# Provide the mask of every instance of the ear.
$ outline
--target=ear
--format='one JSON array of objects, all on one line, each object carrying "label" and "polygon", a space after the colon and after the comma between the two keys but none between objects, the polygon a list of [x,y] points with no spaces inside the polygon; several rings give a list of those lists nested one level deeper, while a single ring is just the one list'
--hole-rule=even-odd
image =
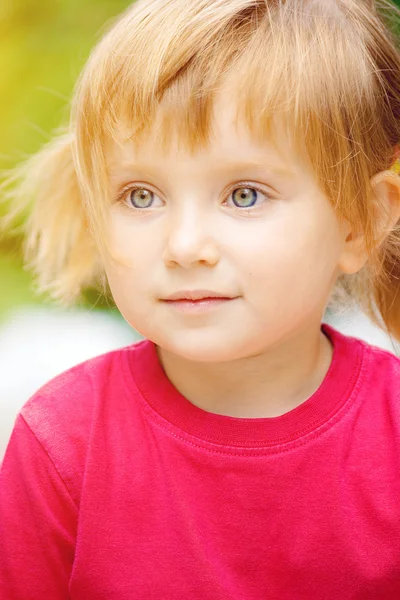
[{"label": "ear", "polygon": [[378,236],[377,247],[381,245],[399,221],[400,219],[400,176],[391,170],[387,170],[377,174],[370,180],[376,197],[376,215],[378,226],[377,225]]},{"label": "ear", "polygon": [[[376,174],[371,180],[371,185],[373,189],[375,197],[375,207],[377,223],[377,242],[376,247],[380,246],[400,219],[400,176],[392,171],[388,170]],[[343,230],[345,239],[343,250],[338,267],[343,273],[350,274],[358,272],[364,265],[368,257],[365,245],[365,239],[362,233],[354,230],[346,220],[343,224]]]}]

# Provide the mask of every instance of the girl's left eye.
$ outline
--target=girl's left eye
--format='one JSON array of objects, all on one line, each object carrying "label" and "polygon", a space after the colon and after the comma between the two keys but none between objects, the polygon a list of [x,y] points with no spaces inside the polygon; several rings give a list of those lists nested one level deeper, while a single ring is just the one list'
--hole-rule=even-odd
[{"label": "girl's left eye", "polygon": [[256,188],[249,186],[243,186],[234,189],[229,196],[226,202],[227,205],[245,209],[252,208],[270,199],[268,194],[262,192]]}]

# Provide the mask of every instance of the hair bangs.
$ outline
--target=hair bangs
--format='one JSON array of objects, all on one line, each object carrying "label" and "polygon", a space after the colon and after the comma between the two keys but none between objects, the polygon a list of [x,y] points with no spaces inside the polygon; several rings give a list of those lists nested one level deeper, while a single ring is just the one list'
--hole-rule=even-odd
[{"label": "hair bangs", "polygon": [[[118,27],[112,31],[112,38],[109,42],[114,50],[106,65],[99,65],[102,53],[101,45],[81,83],[81,91],[77,114],[85,131],[97,139],[121,141],[121,120],[125,126],[126,137],[139,141],[151,129],[157,128],[158,142],[166,150],[173,140],[191,152],[209,143],[214,100],[237,57],[241,55],[251,40],[260,18],[261,6],[266,7],[265,2],[249,0],[234,0],[231,7],[223,0],[216,0],[212,14],[208,14],[200,7],[207,2],[187,3],[187,14],[175,14],[172,6],[164,16],[162,11],[152,15],[151,32],[146,31],[146,19],[142,24],[143,9],[135,14],[134,36],[118,36]],[[165,37],[165,27],[169,28],[169,35]],[[146,43],[146,37],[151,35],[152,39]],[[158,25],[162,30],[157,37]],[[97,77],[95,88],[93,74]]]}]

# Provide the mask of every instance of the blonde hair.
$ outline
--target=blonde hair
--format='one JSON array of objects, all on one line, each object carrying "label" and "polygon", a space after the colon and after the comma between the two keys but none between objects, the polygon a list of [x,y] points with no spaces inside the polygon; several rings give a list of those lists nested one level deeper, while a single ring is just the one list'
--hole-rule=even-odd
[{"label": "blonde hair", "polygon": [[120,140],[120,122],[129,124],[129,136],[138,141],[153,124],[156,113],[161,115],[160,144],[166,147],[173,134],[190,152],[209,141],[213,101],[228,74],[233,74],[237,82],[238,118],[244,118],[252,134],[259,140],[272,135],[275,122],[283,123],[298,151],[307,154],[321,188],[340,214],[364,232],[369,259],[358,274],[339,278],[334,296],[339,304],[351,298],[379,325],[400,340],[400,222],[395,226],[382,243],[378,244],[376,202],[370,180],[373,175],[389,167],[395,146],[400,140],[400,55],[388,21],[399,14],[392,2],[367,0],[139,0],[120,16],[93,51],[78,82],[73,99],[70,126],[38,154],[19,167],[9,182],[10,220],[24,210],[27,201],[35,200],[26,225],[26,258],[37,277],[39,287],[65,303],[72,303],[84,287],[100,280],[104,286],[103,257],[107,249],[105,232],[109,190],[105,151],[110,140]]}]

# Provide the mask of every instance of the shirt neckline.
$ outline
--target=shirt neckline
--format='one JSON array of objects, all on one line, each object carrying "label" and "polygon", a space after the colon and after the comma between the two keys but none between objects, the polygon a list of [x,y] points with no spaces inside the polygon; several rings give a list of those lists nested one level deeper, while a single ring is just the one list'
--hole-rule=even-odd
[{"label": "shirt neckline", "polygon": [[264,447],[293,441],[315,430],[336,414],[352,394],[360,373],[364,346],[359,340],[345,336],[331,326],[323,323],[320,330],[331,340],[333,347],[332,361],[323,381],[314,394],[301,404],[287,413],[276,417],[256,418],[241,418],[211,413],[194,405],[178,391],[168,379],[158,358],[156,345],[148,340],[133,345],[125,355],[129,365],[130,374],[145,401],[155,411],[167,422],[190,435],[207,442],[229,446],[252,447]]}]

